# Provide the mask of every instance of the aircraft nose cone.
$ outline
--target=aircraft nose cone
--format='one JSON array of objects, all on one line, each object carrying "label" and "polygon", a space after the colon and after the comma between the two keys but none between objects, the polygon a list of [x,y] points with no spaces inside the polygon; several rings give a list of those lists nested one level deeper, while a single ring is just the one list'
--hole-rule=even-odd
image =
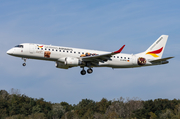
[{"label": "aircraft nose cone", "polygon": [[9,55],[13,54],[13,50],[11,49],[7,51],[8,56]]}]

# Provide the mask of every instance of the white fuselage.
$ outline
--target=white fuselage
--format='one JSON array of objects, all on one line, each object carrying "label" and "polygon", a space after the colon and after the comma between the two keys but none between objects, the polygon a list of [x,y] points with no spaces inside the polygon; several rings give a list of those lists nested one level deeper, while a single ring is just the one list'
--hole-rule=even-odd
[{"label": "white fuselage", "polygon": [[[20,44],[24,47],[15,47],[7,51],[8,54],[13,56],[25,58],[42,60],[53,61],[57,62],[59,58],[72,57],[76,58],[81,59],[80,55],[87,53],[87,52],[99,54],[99,55],[101,54],[110,53],[108,52],[94,50],[82,49],[66,47],[56,46],[49,45],[33,44],[29,43]],[[105,62],[99,62],[98,66],[96,67],[104,67],[121,68],[126,68],[139,67],[139,65],[137,63],[137,59],[138,57],[136,55],[119,53],[120,54],[113,55],[110,60],[109,60]],[[45,51],[49,51],[51,52],[51,56],[49,58],[45,57],[44,56],[44,52],[47,52]],[[150,63],[146,63],[146,65],[150,65]],[[42,46],[44,47],[39,47]]]},{"label": "white fuselage", "polygon": [[[66,69],[79,66],[82,68],[81,74],[83,75],[87,74],[83,67],[88,67],[87,73],[91,74],[93,72],[92,68],[95,67],[101,67],[122,68],[129,68],[147,66],[166,64],[169,63],[169,59],[173,58],[174,57],[161,58],[168,38],[168,35],[162,35],[144,52],[142,52],[134,55],[132,54],[125,54],[121,53],[121,52],[125,46],[124,44],[119,50],[112,52],[108,52],[93,50],[74,48],[58,46],[46,45],[39,44],[25,43],[16,46],[7,51],[7,54],[18,57],[22,57],[24,60],[26,62],[26,58],[33,59],[52,61],[56,62],[55,66],[58,68]],[[23,66],[26,66],[26,63],[24,63],[23,62]]]}]

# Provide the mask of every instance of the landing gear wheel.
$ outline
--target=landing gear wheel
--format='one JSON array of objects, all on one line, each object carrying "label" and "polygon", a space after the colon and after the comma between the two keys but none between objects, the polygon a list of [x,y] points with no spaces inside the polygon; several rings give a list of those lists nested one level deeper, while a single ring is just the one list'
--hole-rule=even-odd
[{"label": "landing gear wheel", "polygon": [[93,71],[90,67],[87,71],[87,73],[91,74]]},{"label": "landing gear wheel", "polygon": [[26,63],[24,63],[21,65],[26,66]]},{"label": "landing gear wheel", "polygon": [[86,73],[85,69],[84,71],[83,69],[81,72],[81,75],[85,75]]},{"label": "landing gear wheel", "polygon": [[21,65],[26,66],[26,59],[28,58],[22,58],[24,61],[25,62]]}]

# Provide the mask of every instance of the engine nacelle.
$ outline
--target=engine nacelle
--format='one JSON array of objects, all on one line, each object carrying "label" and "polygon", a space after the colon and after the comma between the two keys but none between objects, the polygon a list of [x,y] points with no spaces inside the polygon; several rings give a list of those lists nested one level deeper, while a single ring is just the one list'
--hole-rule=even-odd
[{"label": "engine nacelle", "polygon": [[55,67],[56,65],[56,68],[68,69],[70,67],[66,65],[65,64],[60,62],[56,62]]},{"label": "engine nacelle", "polygon": [[137,62],[139,66],[140,65],[141,66],[146,64],[146,59],[142,57],[139,57]]},{"label": "engine nacelle", "polygon": [[64,64],[70,66],[74,66],[83,65],[83,63],[77,58],[70,57],[66,57],[65,60]]}]

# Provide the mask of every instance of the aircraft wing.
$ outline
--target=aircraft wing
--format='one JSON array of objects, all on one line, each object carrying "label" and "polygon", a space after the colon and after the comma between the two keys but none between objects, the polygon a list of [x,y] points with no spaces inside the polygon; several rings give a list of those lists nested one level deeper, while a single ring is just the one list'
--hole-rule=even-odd
[{"label": "aircraft wing", "polygon": [[168,58],[164,58],[155,60],[150,60],[150,62],[154,62],[152,63],[163,61],[168,61],[166,60],[171,59],[175,57],[166,57]]},{"label": "aircraft wing", "polygon": [[102,62],[104,62],[108,60],[111,60],[111,56],[117,54],[121,52],[125,46],[124,44],[119,50],[109,53],[105,54],[98,55],[90,56],[81,57],[83,61],[87,62],[91,62],[92,64],[97,65],[97,63]]}]

